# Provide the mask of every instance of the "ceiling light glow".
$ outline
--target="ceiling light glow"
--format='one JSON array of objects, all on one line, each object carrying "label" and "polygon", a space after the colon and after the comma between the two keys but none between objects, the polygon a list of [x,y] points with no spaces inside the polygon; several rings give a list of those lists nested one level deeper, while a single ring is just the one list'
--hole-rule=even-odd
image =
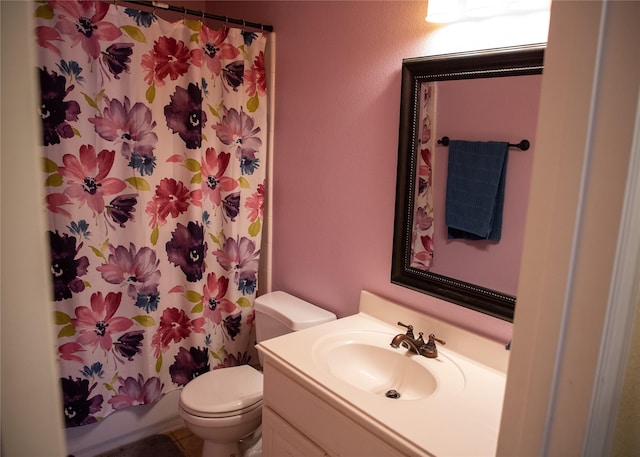
[{"label": "ceiling light glow", "polygon": [[528,13],[546,11],[550,10],[551,0],[428,0],[426,21],[433,23],[448,23],[467,20],[475,20],[484,18],[495,17],[511,14]]}]

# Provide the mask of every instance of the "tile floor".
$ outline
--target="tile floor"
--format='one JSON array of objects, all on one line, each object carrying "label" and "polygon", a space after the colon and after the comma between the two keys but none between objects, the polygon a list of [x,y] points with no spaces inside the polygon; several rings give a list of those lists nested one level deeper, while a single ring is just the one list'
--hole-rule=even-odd
[{"label": "tile floor", "polygon": [[163,433],[170,437],[181,449],[187,457],[201,457],[203,444],[201,439],[196,436],[190,431],[187,428],[183,427]]}]

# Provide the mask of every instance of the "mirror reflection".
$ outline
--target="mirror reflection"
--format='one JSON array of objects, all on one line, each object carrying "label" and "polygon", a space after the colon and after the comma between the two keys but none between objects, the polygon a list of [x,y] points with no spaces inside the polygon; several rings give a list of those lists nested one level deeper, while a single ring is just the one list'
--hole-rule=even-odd
[{"label": "mirror reflection", "polygon": [[[542,68],[543,46],[497,50],[489,52],[403,60],[403,80],[393,261],[391,281],[506,320],[512,320],[518,280],[532,163],[535,152],[535,135]],[[520,145],[521,140],[527,140],[527,145]]]}]

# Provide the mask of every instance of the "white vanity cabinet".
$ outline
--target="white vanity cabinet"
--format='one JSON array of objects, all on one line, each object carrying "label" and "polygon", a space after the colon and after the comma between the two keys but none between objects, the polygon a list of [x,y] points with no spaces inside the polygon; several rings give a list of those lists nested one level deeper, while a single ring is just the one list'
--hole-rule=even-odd
[{"label": "white vanity cabinet", "polygon": [[[319,456],[342,457],[459,456],[490,457],[496,454],[508,360],[508,354],[503,345],[363,292],[358,314],[260,342],[257,347],[264,359],[263,453],[265,457],[312,457]],[[426,358],[389,345],[400,332],[397,321],[412,323],[415,328],[432,332],[448,342],[445,348],[440,347],[438,358]],[[401,394],[399,398],[385,396],[391,389]]]},{"label": "white vanity cabinet", "polygon": [[267,359],[264,368],[265,377],[262,434],[262,451],[264,457],[319,457],[323,456],[340,457],[366,456],[371,457],[390,457],[406,455],[381,439],[375,434],[341,412],[314,392],[314,386],[301,378],[295,380],[276,367],[273,362]]}]

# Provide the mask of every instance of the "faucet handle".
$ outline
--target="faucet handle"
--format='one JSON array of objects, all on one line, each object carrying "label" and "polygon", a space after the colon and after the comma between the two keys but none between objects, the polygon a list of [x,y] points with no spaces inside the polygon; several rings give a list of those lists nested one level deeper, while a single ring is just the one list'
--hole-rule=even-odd
[{"label": "faucet handle", "polygon": [[407,330],[406,335],[412,338],[415,338],[413,331],[414,327],[410,324],[408,325],[401,322],[398,322],[397,325],[407,328]]},{"label": "faucet handle", "polygon": [[436,338],[434,334],[429,334],[427,343],[423,344],[420,349],[422,355],[428,358],[436,358],[438,355],[438,351],[437,347],[435,343],[436,341],[442,345],[447,344],[443,340]]}]

